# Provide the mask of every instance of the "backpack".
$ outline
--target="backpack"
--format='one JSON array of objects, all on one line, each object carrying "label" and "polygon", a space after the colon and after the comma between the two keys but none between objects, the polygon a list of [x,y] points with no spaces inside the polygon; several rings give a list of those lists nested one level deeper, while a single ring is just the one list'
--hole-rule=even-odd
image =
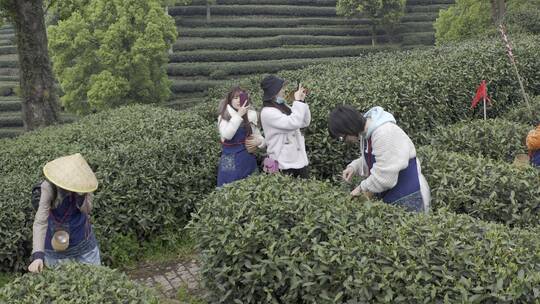
[{"label": "backpack", "polygon": [[[32,187],[31,196],[31,203],[35,211],[36,210],[37,211],[39,207],[39,204],[41,196],[41,186],[44,181],[41,181],[37,183]],[[57,189],[54,185],[52,186],[53,190],[53,199],[52,201],[56,200],[57,193]]]}]

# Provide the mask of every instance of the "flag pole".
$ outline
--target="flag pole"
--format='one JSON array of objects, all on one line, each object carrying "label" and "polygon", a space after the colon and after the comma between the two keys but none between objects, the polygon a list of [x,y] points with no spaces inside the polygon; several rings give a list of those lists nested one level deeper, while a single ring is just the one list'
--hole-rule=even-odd
[{"label": "flag pole", "polygon": [[484,115],[484,120],[487,120],[487,116],[486,105],[486,98],[484,95],[483,99]]}]

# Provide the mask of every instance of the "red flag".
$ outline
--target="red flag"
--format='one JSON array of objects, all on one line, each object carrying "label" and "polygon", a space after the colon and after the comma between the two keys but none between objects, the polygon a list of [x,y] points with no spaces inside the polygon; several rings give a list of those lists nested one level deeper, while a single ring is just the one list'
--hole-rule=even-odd
[{"label": "red flag", "polygon": [[477,89],[476,95],[475,96],[473,100],[472,99],[471,109],[474,109],[480,101],[485,100],[487,100],[491,105],[491,100],[488,95],[487,90],[487,85],[485,80],[482,80],[481,84],[480,85]]}]

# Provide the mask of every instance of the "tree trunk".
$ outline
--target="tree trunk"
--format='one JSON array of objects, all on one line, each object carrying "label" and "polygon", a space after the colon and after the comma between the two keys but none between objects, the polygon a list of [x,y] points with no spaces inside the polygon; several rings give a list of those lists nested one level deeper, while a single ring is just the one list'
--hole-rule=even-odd
[{"label": "tree trunk", "polygon": [[22,105],[22,112],[25,130],[32,130],[42,127],[58,123],[60,121],[59,116],[59,109],[58,98],[54,84],[54,78],[48,52],[48,45],[43,8],[43,0],[16,0],[14,6],[13,16],[16,32],[17,45],[19,61],[20,75],[20,83],[23,100]]},{"label": "tree trunk", "polygon": [[208,2],[206,5],[206,20],[208,24],[211,20],[211,14],[210,5]]},{"label": "tree trunk", "polygon": [[498,6],[499,20],[502,21],[506,13],[506,7],[505,0],[498,0]]},{"label": "tree trunk", "polygon": [[506,9],[505,0],[491,0],[492,21],[495,25],[499,25],[502,21],[505,15],[506,11]]}]

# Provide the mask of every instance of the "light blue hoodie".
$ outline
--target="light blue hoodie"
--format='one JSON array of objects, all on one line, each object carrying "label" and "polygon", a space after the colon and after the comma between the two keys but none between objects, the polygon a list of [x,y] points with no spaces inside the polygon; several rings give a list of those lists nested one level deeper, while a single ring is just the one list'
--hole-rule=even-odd
[{"label": "light blue hoodie", "polygon": [[377,128],[385,123],[389,122],[396,123],[394,116],[388,112],[384,111],[383,107],[377,106],[372,108],[364,114],[364,117],[371,119],[371,121],[365,136],[365,138],[370,138],[372,134]]}]

